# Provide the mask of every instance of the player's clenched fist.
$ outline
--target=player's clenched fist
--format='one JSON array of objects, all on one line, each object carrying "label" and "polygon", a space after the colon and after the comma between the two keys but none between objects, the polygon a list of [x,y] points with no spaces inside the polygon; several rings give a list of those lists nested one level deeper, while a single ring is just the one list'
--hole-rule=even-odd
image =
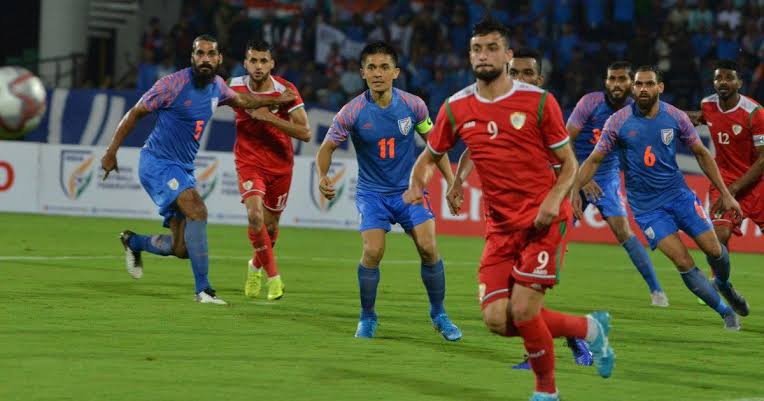
[{"label": "player's clenched fist", "polygon": [[412,185],[403,194],[403,199],[405,203],[410,204],[422,204],[424,199],[424,193],[423,189]]},{"label": "player's clenched fist", "polygon": [[292,90],[288,89],[279,95],[276,99],[277,103],[280,104],[287,104],[294,101],[296,99],[296,95]]},{"label": "player's clenched fist", "polygon": [[336,196],[335,189],[331,181],[327,176],[323,176],[319,182],[319,189],[321,193],[326,199],[331,200]]},{"label": "player's clenched fist", "polygon": [[559,216],[559,203],[555,202],[554,200],[547,197],[542,203],[539,208],[538,214],[534,220],[534,225],[537,229],[541,229],[546,228]]},{"label": "player's clenched fist", "polygon": [[463,191],[463,184],[461,179],[457,176],[451,186],[447,191],[446,198],[448,205],[451,214],[455,216],[459,214],[462,205],[464,200]]},{"label": "player's clenched fist", "polygon": [[117,162],[116,154],[112,152],[107,151],[104,155],[101,160],[101,166],[105,173],[103,179],[104,181],[108,177],[109,173],[114,170],[119,173]]}]

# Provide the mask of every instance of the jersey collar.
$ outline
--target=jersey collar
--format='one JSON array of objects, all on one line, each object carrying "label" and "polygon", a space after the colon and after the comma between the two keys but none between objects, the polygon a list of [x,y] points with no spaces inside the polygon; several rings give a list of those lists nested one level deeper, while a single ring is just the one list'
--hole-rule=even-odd
[{"label": "jersey collar", "polygon": [[725,111],[722,110],[719,103],[720,99],[718,95],[717,95],[715,103],[717,109],[720,113],[725,114],[731,113],[737,110],[741,105],[743,101],[743,95],[739,93],[739,98],[738,102],[734,107],[729,110]]},{"label": "jersey collar", "polygon": [[515,92],[517,87],[520,85],[520,81],[513,80],[513,84],[511,90],[506,93],[492,100],[485,98],[480,95],[478,90],[477,83],[473,83],[475,98],[479,101],[483,103],[495,103],[505,99],[511,96]]}]

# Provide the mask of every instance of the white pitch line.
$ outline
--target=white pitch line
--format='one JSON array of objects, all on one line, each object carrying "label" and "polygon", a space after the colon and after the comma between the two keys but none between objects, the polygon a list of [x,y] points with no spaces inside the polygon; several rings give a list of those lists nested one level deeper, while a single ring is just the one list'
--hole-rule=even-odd
[{"label": "white pitch line", "polygon": [[[121,260],[125,256],[89,256],[85,255],[81,256],[74,255],[60,256],[13,256],[4,256],[0,255],[0,261],[47,261],[70,260]],[[359,262],[359,259],[343,258],[317,257],[307,257],[286,255],[276,257],[277,260],[288,260],[326,263],[330,262],[343,264],[350,263],[355,264]],[[381,264],[396,265],[413,265],[420,264],[420,260],[398,260],[392,259],[390,260],[384,259]],[[247,256],[216,255],[210,255],[210,259],[216,260],[236,260],[247,261]],[[479,260],[474,262],[454,261],[446,261],[445,264],[450,265],[478,266]]]}]

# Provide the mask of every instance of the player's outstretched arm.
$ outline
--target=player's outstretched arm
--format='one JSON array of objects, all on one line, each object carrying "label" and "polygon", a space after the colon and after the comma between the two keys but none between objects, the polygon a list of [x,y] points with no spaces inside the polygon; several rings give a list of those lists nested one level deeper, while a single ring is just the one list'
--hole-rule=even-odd
[{"label": "player's outstretched arm", "polygon": [[263,107],[276,106],[289,103],[295,100],[296,96],[291,90],[286,90],[277,97],[257,95],[246,93],[242,93],[236,92],[234,96],[229,99],[225,104],[235,107],[246,109],[257,109]]},{"label": "player's outstretched arm", "polygon": [[320,147],[316,155],[316,166],[319,179],[319,189],[323,196],[329,200],[333,199],[336,195],[334,184],[331,179],[327,176],[332,160],[332,156],[338,145],[327,136]]},{"label": "player's outstretched arm", "polygon": [[561,166],[559,174],[554,185],[540,206],[539,211],[534,221],[535,228],[543,228],[548,226],[556,219],[559,214],[559,206],[570,191],[573,184],[578,167],[578,163],[569,143],[566,144],[553,150],[554,155],[560,162]]},{"label": "player's outstretched arm", "polygon": [[119,148],[125,139],[132,131],[139,120],[151,112],[140,102],[127,112],[120,122],[110,144],[107,148],[105,153],[101,159],[101,166],[105,173],[103,179],[105,180],[113,169],[119,173],[116,155]]},{"label": "player's outstretched arm", "polygon": [[252,110],[248,110],[248,114],[254,119],[266,122],[274,126],[288,135],[301,141],[308,143],[311,139],[308,117],[304,107],[300,107],[290,113],[290,120],[284,120],[275,115],[265,108],[256,109]]},{"label": "player's outstretched arm", "polygon": [[717,209],[728,210],[733,210],[737,212],[739,216],[744,216],[738,202],[737,202],[724,183],[717,165],[714,160],[709,150],[704,146],[700,140],[696,140],[690,147],[697,160],[699,165],[704,173],[720,193],[719,199],[711,209],[712,215]]},{"label": "player's outstretched arm", "polygon": [[410,178],[409,187],[403,194],[403,198],[406,203],[413,204],[421,204],[424,200],[424,189],[431,179],[433,167],[441,160],[443,155],[434,154],[428,147],[420,155],[413,166]]}]

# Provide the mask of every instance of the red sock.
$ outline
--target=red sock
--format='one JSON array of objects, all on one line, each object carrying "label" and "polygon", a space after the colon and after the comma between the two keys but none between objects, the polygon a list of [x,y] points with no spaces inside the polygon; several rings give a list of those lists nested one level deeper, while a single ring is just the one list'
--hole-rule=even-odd
[{"label": "red sock", "polygon": [[556,393],[556,389],[554,371],[554,345],[552,336],[541,315],[542,314],[538,314],[531,320],[519,322],[515,320],[514,324],[524,341],[524,344],[529,356],[529,361],[536,377],[536,392]]},{"label": "red sock", "polygon": [[588,323],[586,317],[566,314],[544,308],[542,308],[541,315],[545,322],[553,338],[564,337],[585,338],[587,333]]},{"label": "red sock", "polygon": [[264,224],[258,232],[256,232],[250,227],[248,229],[248,235],[254,249],[255,250],[253,259],[255,266],[264,268],[269,278],[278,275],[277,269],[271,246],[271,240]]}]

